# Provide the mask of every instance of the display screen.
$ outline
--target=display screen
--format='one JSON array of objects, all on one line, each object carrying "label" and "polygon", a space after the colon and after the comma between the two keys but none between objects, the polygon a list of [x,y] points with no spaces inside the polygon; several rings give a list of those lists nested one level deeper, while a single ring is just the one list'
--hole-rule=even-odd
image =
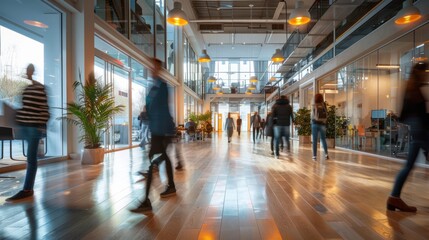
[{"label": "display screen", "polygon": [[387,115],[387,110],[385,109],[381,109],[379,110],[372,110],[371,114],[371,118],[374,119],[385,119]]}]

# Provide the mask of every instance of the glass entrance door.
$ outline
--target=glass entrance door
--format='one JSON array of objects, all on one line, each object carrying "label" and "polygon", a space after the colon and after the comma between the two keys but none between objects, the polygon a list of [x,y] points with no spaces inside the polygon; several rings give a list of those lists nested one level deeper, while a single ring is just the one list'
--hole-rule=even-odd
[{"label": "glass entrance door", "polygon": [[117,64],[117,61],[112,60],[110,56],[95,56],[95,78],[102,83],[107,84],[112,84],[112,95],[115,99],[115,105],[121,105],[125,106],[124,111],[114,116],[111,120],[110,125],[111,127],[105,132],[103,140],[103,146],[106,150],[111,151],[117,149],[130,147],[130,119],[129,112],[130,98],[129,94],[130,78],[130,71],[126,68]]}]

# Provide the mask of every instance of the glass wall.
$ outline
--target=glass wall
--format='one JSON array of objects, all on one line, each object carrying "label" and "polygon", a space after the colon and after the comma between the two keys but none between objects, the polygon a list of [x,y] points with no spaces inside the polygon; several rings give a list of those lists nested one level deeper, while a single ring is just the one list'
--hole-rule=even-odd
[{"label": "glass wall", "polygon": [[[290,104],[291,104],[294,114],[298,111],[300,107],[299,106],[299,91],[295,91],[295,92],[289,95]],[[297,132],[298,134],[297,128],[293,127],[292,126],[291,133],[291,137],[296,137],[298,136]],[[292,124],[293,126],[293,123]]]},{"label": "glass wall", "polygon": [[156,58],[166,63],[166,52],[167,48],[166,41],[166,26],[165,9],[165,5],[164,0],[155,0],[155,22],[156,26],[155,30],[156,38],[156,44],[155,48],[156,52]]},{"label": "glass wall", "polygon": [[150,57],[155,57],[166,63],[166,54],[167,49],[166,42],[166,37],[165,0],[139,0],[121,1],[99,0],[95,2],[94,11],[96,15],[105,21],[114,29],[129,39],[141,50]]},{"label": "glass wall", "polygon": [[202,76],[201,67],[198,61],[198,57],[194,50],[190,44],[187,38],[185,36],[184,41],[184,61],[183,65],[184,69],[183,68],[184,76],[184,84],[194,91],[194,92],[198,94],[198,96],[202,97],[203,93],[202,84]]},{"label": "glass wall", "polygon": [[186,123],[187,121],[190,113],[193,113],[198,114],[202,113],[202,107],[198,100],[193,97],[185,92],[184,95],[184,119]]},{"label": "glass wall", "polygon": [[170,24],[167,24],[167,69],[171,74],[176,75],[175,72],[176,59],[175,58],[175,43],[176,45],[175,36],[175,29],[176,27]]},{"label": "glass wall", "polygon": [[323,94],[327,103],[336,107],[338,129],[336,137],[336,144],[343,147],[389,156],[406,157],[408,145],[411,138],[408,133],[408,128],[396,120],[402,108],[402,103],[404,88],[414,62],[428,59],[429,53],[428,41],[429,37],[429,24],[428,24],[396,40],[352,63],[318,80],[319,92]]},{"label": "glass wall", "polygon": [[[128,38],[128,26],[129,20],[128,2],[126,1],[99,0],[94,2],[96,2],[94,11],[98,16],[104,20],[114,29],[122,34]],[[135,7],[132,13],[135,14]],[[137,20],[134,17],[133,20]]]},{"label": "glass wall", "polygon": [[[153,1],[145,1],[132,0],[130,3],[130,9],[131,17],[130,15],[131,23],[130,40],[141,50],[149,56],[152,57],[154,56],[155,29],[154,18],[154,11],[155,7]],[[104,19],[105,21],[109,22],[109,20],[100,16],[99,11],[96,11],[97,15]],[[97,1],[97,5],[99,5],[99,1]]]},{"label": "glass wall", "polygon": [[[63,122],[56,119],[62,116],[64,84],[63,71],[62,72],[63,61],[62,22],[63,14],[56,9],[42,1],[23,0],[21,1],[2,1],[0,12],[0,106],[0,126],[5,126],[3,107],[2,103],[6,103],[16,108],[21,107],[21,93],[26,86],[30,84],[25,75],[28,64],[32,63],[35,67],[33,78],[46,86],[51,117],[47,127],[47,137],[43,142],[44,151],[38,154],[47,157],[60,156],[65,155],[63,147],[64,138],[63,133]],[[21,157],[24,155],[22,145],[22,140],[15,140],[11,142],[12,146],[11,157]],[[8,153],[5,149],[9,149],[9,141],[5,141],[2,149],[6,158]]]},{"label": "glass wall", "polygon": [[[225,120],[230,112],[235,124],[239,115],[242,120],[242,126],[241,131],[244,132],[249,130],[250,122],[250,117],[253,112],[250,110],[258,111],[255,103],[247,102],[248,103],[241,102],[243,103],[231,102],[232,103],[224,102],[215,102],[211,104],[210,109],[212,110],[214,118],[211,120],[215,130],[220,132],[224,131]],[[236,131],[235,131],[233,135],[236,135]]]},{"label": "glass wall", "polygon": [[131,139],[133,144],[139,144],[141,140],[141,135],[139,122],[138,117],[140,113],[143,109],[146,104],[146,98],[149,89],[152,82],[148,80],[148,69],[138,62],[132,59],[131,62],[131,76],[132,84],[131,82],[132,100],[131,112],[132,120],[132,137]]},{"label": "glass wall", "polygon": [[[120,104],[126,106],[126,110],[114,117],[113,122],[114,125],[112,130],[106,134],[104,143],[106,148],[112,150],[118,148],[123,148],[139,144],[141,140],[140,127],[138,117],[140,113],[143,109],[146,103],[146,97],[149,91],[152,86],[153,82],[149,69],[140,63],[96,36],[95,43],[97,57],[95,59],[95,73],[97,80],[105,82],[111,82],[114,86],[114,90],[113,94],[116,104]],[[169,105],[172,116],[175,116],[175,98],[174,87],[169,86]],[[196,101],[189,108],[195,105]],[[129,99],[131,97],[131,106]]]},{"label": "glass wall", "polygon": [[252,61],[230,60],[226,60],[224,61],[212,61],[210,64],[210,71],[208,74],[209,76],[213,76],[218,80],[213,83],[207,83],[206,88],[206,93],[215,93],[219,90],[212,88],[218,84],[223,93],[245,93],[251,83],[250,81],[250,77],[255,76],[257,77],[258,81],[254,83],[257,88],[251,91],[255,93],[260,93],[261,86],[262,88],[268,80],[268,75],[265,74],[265,71],[268,67],[268,61]]}]

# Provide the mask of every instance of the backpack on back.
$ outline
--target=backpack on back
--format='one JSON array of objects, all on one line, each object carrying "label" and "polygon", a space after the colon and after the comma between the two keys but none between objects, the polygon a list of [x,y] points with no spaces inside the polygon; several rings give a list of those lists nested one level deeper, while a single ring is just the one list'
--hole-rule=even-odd
[{"label": "backpack on back", "polygon": [[321,103],[316,103],[314,107],[314,114],[313,118],[315,122],[320,123],[326,123],[327,117],[327,110],[325,104]]}]

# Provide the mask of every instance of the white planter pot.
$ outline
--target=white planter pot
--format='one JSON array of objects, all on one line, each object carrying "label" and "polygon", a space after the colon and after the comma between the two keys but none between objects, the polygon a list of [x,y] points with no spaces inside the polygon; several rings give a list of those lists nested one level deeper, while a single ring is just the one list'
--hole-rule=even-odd
[{"label": "white planter pot", "polygon": [[328,148],[335,148],[335,139],[331,138],[327,138],[326,140]]},{"label": "white planter pot", "polygon": [[81,163],[87,165],[85,164],[91,165],[95,165],[100,163],[104,161],[104,148],[97,148],[95,149],[84,149],[82,154]]},{"label": "white planter pot", "polygon": [[309,136],[299,136],[299,143],[300,145],[305,144],[310,144],[311,142],[311,137]]},{"label": "white planter pot", "polygon": [[70,159],[73,160],[77,160],[81,159],[81,154],[72,152],[72,153],[69,154]]}]

